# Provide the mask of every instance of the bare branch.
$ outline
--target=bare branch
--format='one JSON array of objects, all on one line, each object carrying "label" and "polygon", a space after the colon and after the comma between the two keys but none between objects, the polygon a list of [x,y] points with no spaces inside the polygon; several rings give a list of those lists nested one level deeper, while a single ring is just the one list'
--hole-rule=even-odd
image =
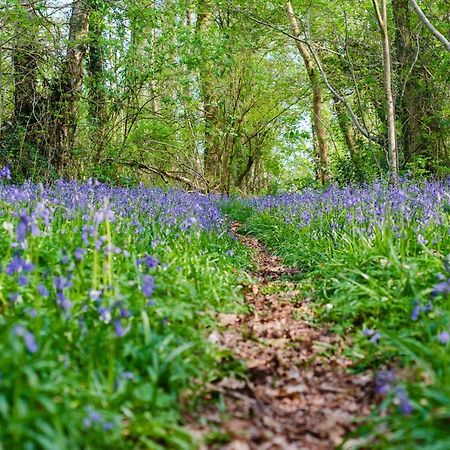
[{"label": "bare branch", "polygon": [[432,34],[439,40],[447,51],[450,52],[450,42],[446,39],[444,35],[437,30],[429,20],[418,4],[416,0],[410,0],[413,7],[419,17]]}]

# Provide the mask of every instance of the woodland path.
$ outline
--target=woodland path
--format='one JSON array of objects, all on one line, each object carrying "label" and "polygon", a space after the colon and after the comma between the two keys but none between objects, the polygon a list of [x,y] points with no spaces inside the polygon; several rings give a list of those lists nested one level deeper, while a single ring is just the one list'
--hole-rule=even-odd
[{"label": "woodland path", "polygon": [[350,374],[348,370],[352,362],[341,354],[347,342],[327,329],[313,324],[314,317],[308,299],[303,297],[290,279],[296,272],[282,265],[280,259],[268,253],[255,238],[237,234],[239,224],[233,224],[232,233],[247,246],[253,249],[257,271],[251,275],[256,283],[246,286],[245,297],[251,311],[248,315],[224,314],[219,315],[221,329],[208,337],[218,345],[231,350],[237,359],[243,361],[247,369],[247,381],[226,378],[208,388],[223,395],[227,413],[221,414],[216,410],[209,409],[200,413],[209,422],[207,426],[193,428],[202,434],[213,429],[226,433],[232,438],[228,444],[203,445],[202,449],[245,450],[296,450],[300,449],[315,450],[333,449],[341,443],[344,436],[355,427],[354,418],[369,415],[371,398],[371,376]]}]

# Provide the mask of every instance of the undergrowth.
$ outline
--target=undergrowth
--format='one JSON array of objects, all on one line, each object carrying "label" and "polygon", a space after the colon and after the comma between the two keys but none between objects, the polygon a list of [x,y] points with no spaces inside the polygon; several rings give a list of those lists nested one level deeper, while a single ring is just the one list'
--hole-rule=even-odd
[{"label": "undergrowth", "polygon": [[356,448],[394,448],[403,449],[420,448],[443,450],[450,448],[450,341],[450,265],[447,257],[450,253],[449,187],[446,183],[418,186],[406,181],[397,190],[378,185],[360,188],[329,188],[326,192],[315,191],[230,201],[222,207],[232,219],[242,221],[242,231],[254,235],[288,264],[300,268],[303,273],[300,283],[308,294],[313,296],[319,318],[330,323],[335,331],[352,337],[353,345],[345,351],[354,359],[356,370],[372,369],[375,374],[375,389],[380,399],[371,418],[356,432]]}]

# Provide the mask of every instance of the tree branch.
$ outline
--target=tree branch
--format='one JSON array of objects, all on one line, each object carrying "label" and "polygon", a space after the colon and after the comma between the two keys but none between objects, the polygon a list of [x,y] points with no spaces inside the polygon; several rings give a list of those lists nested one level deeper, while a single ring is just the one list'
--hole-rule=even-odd
[{"label": "tree branch", "polygon": [[419,17],[432,34],[439,40],[447,51],[450,52],[450,42],[446,39],[444,35],[437,30],[431,23],[427,17],[418,4],[416,0],[410,0],[413,7],[415,11]]}]

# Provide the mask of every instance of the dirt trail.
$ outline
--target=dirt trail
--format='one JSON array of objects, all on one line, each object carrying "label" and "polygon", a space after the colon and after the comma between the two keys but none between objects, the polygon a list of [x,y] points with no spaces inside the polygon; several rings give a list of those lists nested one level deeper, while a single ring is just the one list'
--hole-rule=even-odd
[{"label": "dirt trail", "polygon": [[220,448],[226,450],[273,449],[292,450],[296,449],[318,450],[333,449],[342,442],[342,437],[354,427],[353,418],[369,414],[370,377],[366,375],[355,376],[348,373],[351,361],[341,355],[345,342],[325,328],[318,328],[311,325],[312,314],[307,301],[295,288],[295,284],[288,278],[295,273],[281,264],[280,259],[269,254],[255,238],[237,235],[238,224],[234,224],[233,231],[243,243],[254,250],[258,269],[254,276],[257,283],[247,287],[245,295],[247,303],[251,305],[252,312],[244,317],[226,313],[219,317],[223,331],[211,334],[210,339],[218,345],[232,350],[235,356],[246,364],[248,377],[247,381],[227,378],[210,387],[211,391],[222,392],[226,406],[226,413],[221,415],[215,410],[202,411],[201,415],[209,423],[201,431],[216,429],[231,435],[231,442],[221,445],[204,445],[204,449]]}]

